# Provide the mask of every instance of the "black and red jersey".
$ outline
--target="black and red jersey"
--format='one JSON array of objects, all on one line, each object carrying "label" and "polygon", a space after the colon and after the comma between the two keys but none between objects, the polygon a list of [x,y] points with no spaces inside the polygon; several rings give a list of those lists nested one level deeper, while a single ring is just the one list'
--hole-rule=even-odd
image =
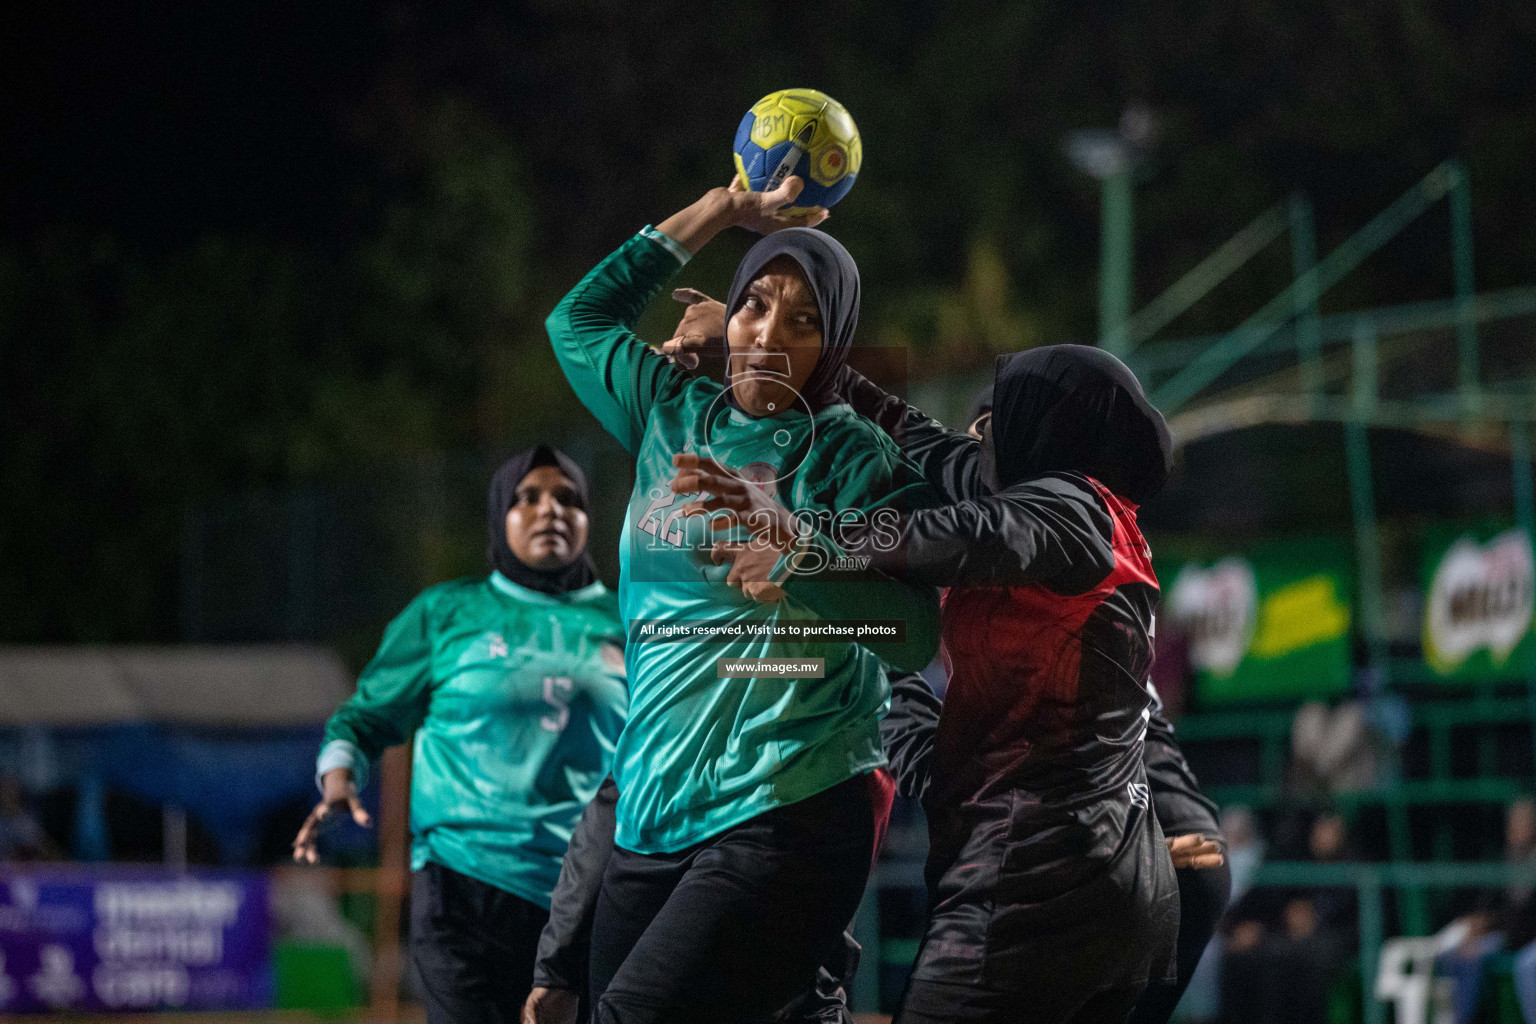
[{"label": "black and red jersey", "polygon": [[1152,658],[1152,620],[1158,593],[1147,546],[1136,523],[1135,508],[1087,477],[1056,473],[1002,493],[999,497],[1016,504],[1017,515],[1050,521],[1056,570],[1020,585],[950,587],[943,599],[943,654],[950,679],[934,753],[934,780],[927,800],[937,853],[969,829],[979,806],[994,801],[1025,810],[1045,828],[1065,828],[1074,835],[1060,837],[1090,861],[1111,856],[1118,841],[1079,822],[1078,810],[1104,799],[1146,802],[1145,782],[1141,774],[1142,746],[1152,699],[1144,684]]},{"label": "black and red jersey", "polygon": [[955,985],[1016,994],[1069,991],[1076,998],[1165,977],[1172,966],[1178,917],[1177,884],[1150,801],[1142,757],[1153,698],[1147,686],[1158,588],[1133,504],[1083,472],[1046,471],[1003,487],[990,480],[981,442],[929,419],[850,372],[844,389],[856,411],[880,422],[950,504],[906,513],[897,550],[858,546],[878,571],[948,588],[943,603],[943,654],[950,676],[931,760],[931,779],[923,801],[929,821],[931,914],[912,977],[915,984]]}]

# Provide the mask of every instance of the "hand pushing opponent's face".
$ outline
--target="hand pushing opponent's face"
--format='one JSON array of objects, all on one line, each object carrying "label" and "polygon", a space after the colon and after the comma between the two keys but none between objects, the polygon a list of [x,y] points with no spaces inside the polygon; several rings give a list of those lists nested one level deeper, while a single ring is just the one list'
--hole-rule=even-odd
[{"label": "hand pushing opponent's face", "polygon": [[769,261],[745,290],[745,299],[727,324],[732,391],[739,407],[753,416],[772,417],[790,409],[817,364],[823,343],[823,332],[818,302],[797,261],[783,254]]},{"label": "hand pushing opponent's face", "polygon": [[530,471],[517,486],[514,501],[506,516],[507,542],[514,556],[530,568],[547,571],[562,568],[580,556],[587,543],[589,524],[587,512],[583,509],[579,492],[570,479],[556,466],[540,466]]}]

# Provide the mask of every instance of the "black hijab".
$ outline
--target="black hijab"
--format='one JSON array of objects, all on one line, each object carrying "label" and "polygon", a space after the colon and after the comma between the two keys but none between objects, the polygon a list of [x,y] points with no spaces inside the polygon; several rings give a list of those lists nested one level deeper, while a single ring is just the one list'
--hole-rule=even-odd
[{"label": "black hijab", "polygon": [[1159,492],[1171,468],[1172,441],[1163,417],[1147,399],[1133,373],[1118,358],[1098,348],[1055,344],[997,358],[990,425],[998,484],[1005,486],[1052,471],[1074,471],[1093,477],[1121,498],[1140,504]]},{"label": "black hijab", "polygon": [[[773,258],[786,254],[797,261],[819,306],[823,342],[818,361],[800,393],[811,414],[840,401],[836,388],[836,381],[847,359],[857,325],[860,302],[860,280],[857,265],[845,248],[831,236],[814,228],[786,228],[766,235],[749,250],[737,268],[726,305],[727,323],[746,300],[746,288]],[[725,382],[728,402],[739,410],[732,391],[728,340],[726,344]]]},{"label": "black hijab", "polygon": [[559,594],[588,586],[596,580],[595,568],[585,547],[568,565],[552,570],[535,569],[520,561],[509,547],[506,536],[506,517],[515,502],[518,486],[531,471],[542,466],[556,466],[572,483],[578,493],[582,509],[590,509],[590,498],[586,478],[574,461],[552,446],[542,444],[514,456],[501,465],[492,477],[488,495],[487,556],[495,570],[518,585],[544,593]]},{"label": "black hijab", "polygon": [[968,429],[980,417],[991,412],[993,403],[993,386],[989,385],[977,394],[973,400],[965,424]]}]

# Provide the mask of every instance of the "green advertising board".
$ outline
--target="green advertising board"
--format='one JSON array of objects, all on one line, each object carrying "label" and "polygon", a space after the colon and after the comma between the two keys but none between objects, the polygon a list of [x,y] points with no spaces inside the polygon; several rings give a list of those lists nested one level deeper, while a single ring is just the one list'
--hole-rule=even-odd
[{"label": "green advertising board", "polygon": [[1354,584],[1351,548],[1343,538],[1320,538],[1267,543],[1211,560],[1183,562],[1165,576],[1159,630],[1176,629],[1187,637],[1198,697],[1205,704],[1255,700],[1292,700],[1328,696],[1349,690],[1351,682],[1351,633]]},{"label": "green advertising board", "polygon": [[1532,640],[1533,599],[1536,583],[1531,536],[1508,523],[1459,528],[1437,527],[1425,534],[1423,548],[1424,609],[1422,639],[1425,663],[1435,676],[1449,680],[1490,680],[1523,678],[1536,641]]}]

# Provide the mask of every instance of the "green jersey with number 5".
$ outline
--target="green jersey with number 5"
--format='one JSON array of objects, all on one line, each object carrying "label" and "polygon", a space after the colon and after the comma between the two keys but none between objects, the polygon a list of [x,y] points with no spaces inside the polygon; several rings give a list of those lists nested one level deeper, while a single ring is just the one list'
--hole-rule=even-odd
[{"label": "green jersey with number 5", "polygon": [[573,825],[608,773],[626,714],[627,693],[616,599],[600,582],[559,596],[529,590],[494,572],[489,578],[458,580],[425,590],[389,625],[377,654],[361,674],[356,692],[327,722],[320,767],[349,765],[363,785],[369,762],[415,732],[411,794],[412,868],[432,861],[548,908]]}]

